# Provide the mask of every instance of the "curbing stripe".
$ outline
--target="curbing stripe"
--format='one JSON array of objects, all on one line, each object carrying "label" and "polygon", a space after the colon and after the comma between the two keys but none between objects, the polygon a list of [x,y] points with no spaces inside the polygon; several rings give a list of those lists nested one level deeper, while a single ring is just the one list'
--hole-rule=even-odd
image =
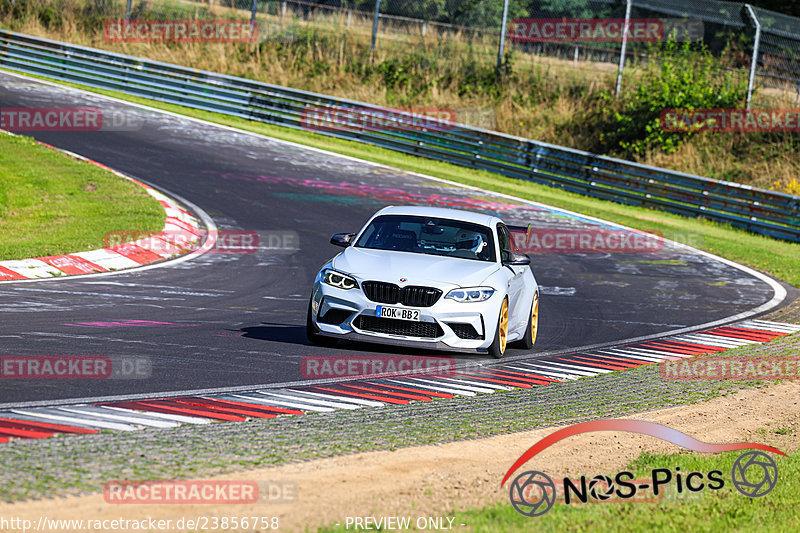
[{"label": "curbing stripe", "polygon": [[61,414],[54,410],[41,409],[36,411],[30,410],[13,410],[10,412],[32,417],[36,419],[42,419],[46,421],[66,422],[68,424],[81,425],[87,427],[92,427],[98,429],[103,429],[125,431],[133,431],[137,429],[129,424],[125,424],[100,420],[92,417],[83,417],[65,413]]},{"label": "curbing stripe", "polygon": [[115,413],[111,411],[106,411],[103,407],[85,406],[77,406],[73,407],[59,407],[58,410],[63,412],[93,417],[98,417],[102,419],[107,419],[135,425],[146,426],[158,428],[168,428],[180,426],[177,422],[172,422],[148,418],[141,414],[132,412],[130,414],[120,413]]},{"label": "curbing stripe", "polygon": [[[165,428],[187,423],[203,424],[215,421],[243,421],[249,418],[272,418],[283,415],[301,415],[307,412],[329,412],[416,402],[492,393],[500,390],[525,389],[663,362],[722,352],[737,347],[768,342],[800,328],[790,324],[748,320],[725,327],[610,348],[523,361],[483,365],[445,375],[404,376],[396,378],[363,378],[350,381],[296,388],[264,389],[241,393],[208,394],[200,396],[47,407],[0,412],[0,443],[16,438],[45,438],[57,433],[95,433],[101,429],[132,431],[146,427]],[[72,425],[52,424],[64,421]]]},{"label": "curbing stripe", "polygon": [[353,398],[344,398],[337,396],[329,395],[305,390],[285,389],[276,389],[269,392],[273,394],[279,393],[298,396],[305,401],[309,399],[309,397],[319,399],[352,405],[359,407],[370,406],[382,407],[384,404],[380,402]]},{"label": "curbing stripe", "polygon": [[[119,245],[81,252],[26,259],[0,261],[0,283],[71,276],[82,276],[128,269],[171,258],[194,251],[173,246],[168,243],[174,239],[176,233],[188,236],[187,241],[197,244],[201,231],[198,219],[191,215],[174,200],[150,186],[86,157],[61,149],[40,141],[35,142],[79,160],[84,161],[104,169],[119,177],[133,182],[145,189],[147,193],[161,204],[165,211],[165,223],[161,232],[149,238],[136,241],[137,247],[141,249],[132,255],[128,253],[135,249]],[[3,134],[16,135],[0,130]]]},{"label": "curbing stripe", "polygon": [[62,425],[58,424],[52,424],[8,417],[0,418],[0,425],[7,427],[17,427],[21,429],[36,429],[49,431],[59,433],[90,434],[97,433],[97,430],[83,427]]}]

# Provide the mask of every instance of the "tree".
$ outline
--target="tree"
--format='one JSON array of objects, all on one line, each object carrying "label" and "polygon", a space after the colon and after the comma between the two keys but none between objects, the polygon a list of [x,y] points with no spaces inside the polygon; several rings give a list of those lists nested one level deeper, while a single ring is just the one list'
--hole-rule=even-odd
[{"label": "tree", "polygon": [[791,16],[800,17],[800,0],[759,0],[750,2],[753,6],[774,11]]},{"label": "tree", "polygon": [[[449,23],[464,26],[492,28],[498,28],[502,23],[503,0],[448,0],[446,8]],[[520,17],[528,16],[524,0],[510,0],[509,7],[509,20]]]}]

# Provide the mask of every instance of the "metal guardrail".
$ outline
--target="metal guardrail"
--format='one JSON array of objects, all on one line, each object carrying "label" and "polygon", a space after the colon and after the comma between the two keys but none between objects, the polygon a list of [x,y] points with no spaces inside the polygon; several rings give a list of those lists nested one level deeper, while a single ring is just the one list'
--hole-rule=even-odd
[{"label": "metal guardrail", "polygon": [[[297,129],[312,130],[320,134],[368,143],[393,150],[556,187],[572,192],[626,204],[649,207],[689,216],[699,216],[784,240],[800,242],[800,197],[648,166],[477,128],[430,119],[422,126],[407,126],[421,117],[377,106],[190,68],[63,43],[0,30],[0,67],[185,106]],[[349,126],[319,123],[317,118],[327,112],[349,119]],[[377,115],[389,122],[375,128],[369,125]]]}]

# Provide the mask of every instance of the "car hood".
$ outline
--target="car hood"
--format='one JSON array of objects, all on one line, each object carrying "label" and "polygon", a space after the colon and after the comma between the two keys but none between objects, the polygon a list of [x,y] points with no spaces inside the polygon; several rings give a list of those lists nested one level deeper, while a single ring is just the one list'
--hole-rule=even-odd
[{"label": "car hood", "polygon": [[[499,268],[496,263],[407,252],[391,251],[350,247],[333,259],[333,268],[354,275],[362,280],[374,280],[406,285],[436,286],[443,289],[459,287],[477,286]],[[407,282],[400,282],[400,278],[405,278]]]}]

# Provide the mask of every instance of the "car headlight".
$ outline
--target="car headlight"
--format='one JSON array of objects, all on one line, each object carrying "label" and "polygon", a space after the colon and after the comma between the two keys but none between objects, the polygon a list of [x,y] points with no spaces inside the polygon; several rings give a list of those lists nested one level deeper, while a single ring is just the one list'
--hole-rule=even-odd
[{"label": "car headlight", "polygon": [[471,287],[467,288],[460,288],[449,291],[445,298],[454,300],[458,302],[480,302],[488,300],[492,296],[495,291],[495,289],[488,287]]},{"label": "car headlight", "polygon": [[354,278],[334,270],[325,270],[323,274],[323,281],[327,284],[339,288],[347,290],[359,287],[358,284]]}]

